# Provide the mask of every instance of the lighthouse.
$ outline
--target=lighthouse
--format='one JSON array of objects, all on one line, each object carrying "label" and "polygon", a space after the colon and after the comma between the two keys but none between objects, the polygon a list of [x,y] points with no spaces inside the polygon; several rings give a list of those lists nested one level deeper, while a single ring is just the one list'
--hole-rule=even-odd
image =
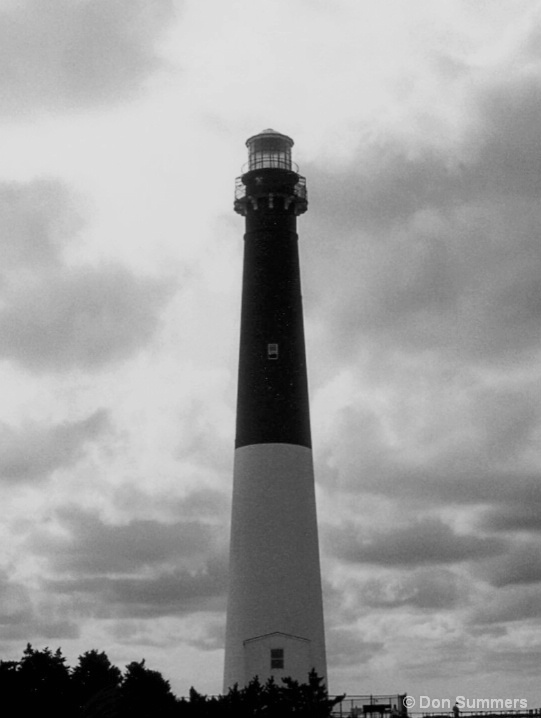
[{"label": "lighthouse", "polygon": [[272,675],[276,680],[288,676],[305,683],[312,668],[326,680],[326,657],[316,508],[297,230],[297,217],[307,210],[306,182],[291,159],[292,138],[270,129],[247,139],[248,161],[236,183],[234,209],[245,218],[243,279],[230,552],[224,679],[224,692],[236,684],[244,687],[256,674],[263,683]]}]

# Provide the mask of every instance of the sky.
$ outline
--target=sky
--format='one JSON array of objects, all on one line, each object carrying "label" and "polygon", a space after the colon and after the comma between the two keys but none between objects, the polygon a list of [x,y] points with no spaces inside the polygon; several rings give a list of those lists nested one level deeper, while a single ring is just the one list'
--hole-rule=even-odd
[{"label": "sky", "polygon": [[146,657],[148,667],[162,672],[178,695],[221,691],[240,311],[243,219],[233,212],[234,181],[246,159],[245,139],[269,126],[295,139],[294,157],[307,181],[310,210],[299,219],[300,244],[329,670],[330,693],[526,698],[531,708],[541,706],[541,423],[540,378],[541,2],[537,0],[274,0],[0,0],[0,658],[19,659],[25,646],[61,648],[72,666],[86,649],[104,650],[118,667]]}]

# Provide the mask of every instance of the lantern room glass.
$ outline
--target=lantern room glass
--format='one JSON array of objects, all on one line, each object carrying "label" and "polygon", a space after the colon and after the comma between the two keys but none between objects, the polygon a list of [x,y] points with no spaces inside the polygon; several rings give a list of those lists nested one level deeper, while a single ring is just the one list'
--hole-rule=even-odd
[{"label": "lantern room glass", "polygon": [[292,170],[291,149],[293,142],[289,137],[273,132],[264,132],[249,139],[247,143],[249,152],[248,170],[253,170],[267,168],[276,168]]}]

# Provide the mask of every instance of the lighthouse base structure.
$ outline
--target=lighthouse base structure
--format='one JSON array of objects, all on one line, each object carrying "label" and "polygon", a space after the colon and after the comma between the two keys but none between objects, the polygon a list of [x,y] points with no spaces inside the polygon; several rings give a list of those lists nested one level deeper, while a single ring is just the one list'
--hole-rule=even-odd
[{"label": "lighthouse base structure", "polygon": [[262,683],[272,676],[276,679],[287,676],[306,683],[310,670],[315,669],[320,677],[326,678],[326,661],[312,453],[311,449],[304,446],[281,443],[264,443],[244,446],[235,451],[230,557],[229,590],[224,687],[225,692],[234,685],[245,686],[256,674]]}]

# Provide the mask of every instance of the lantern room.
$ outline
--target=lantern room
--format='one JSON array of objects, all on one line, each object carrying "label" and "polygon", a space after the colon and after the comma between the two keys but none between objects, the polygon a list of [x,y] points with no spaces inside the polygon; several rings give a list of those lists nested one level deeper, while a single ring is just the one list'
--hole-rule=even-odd
[{"label": "lantern room", "polygon": [[260,133],[249,138],[246,142],[248,148],[249,156],[247,171],[268,168],[277,168],[296,171],[291,160],[291,148],[294,144],[293,140],[289,137],[271,129],[266,129]]}]

